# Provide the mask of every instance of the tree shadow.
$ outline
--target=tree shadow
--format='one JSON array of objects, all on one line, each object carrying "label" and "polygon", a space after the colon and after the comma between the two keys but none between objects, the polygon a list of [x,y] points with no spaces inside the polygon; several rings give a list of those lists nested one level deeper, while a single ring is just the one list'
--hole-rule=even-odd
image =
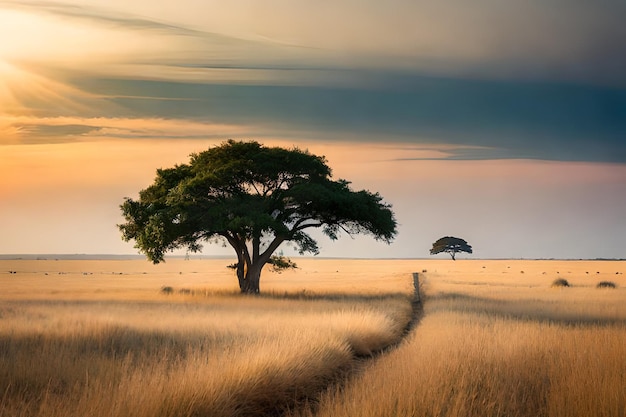
[{"label": "tree shadow", "polygon": [[379,293],[355,293],[329,292],[319,293],[306,291],[290,292],[270,292],[260,293],[257,297],[262,298],[280,300],[293,300],[312,301],[355,302],[382,301],[392,299],[411,299],[411,294],[399,292]]}]

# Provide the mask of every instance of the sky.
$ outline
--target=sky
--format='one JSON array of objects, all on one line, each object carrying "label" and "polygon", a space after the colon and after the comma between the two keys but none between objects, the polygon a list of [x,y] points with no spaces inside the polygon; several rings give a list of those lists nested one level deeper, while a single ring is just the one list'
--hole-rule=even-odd
[{"label": "sky", "polygon": [[[335,242],[320,236],[321,257],[427,258],[433,242],[446,234],[464,238],[475,248],[470,258],[626,258],[626,24],[626,3],[621,0],[475,0],[311,1],[307,0],[155,1],[140,0],[26,1],[0,0],[0,254],[137,254],[133,244],[122,241],[116,225],[122,222],[119,206],[127,196],[133,198],[153,181],[156,169],[187,162],[190,153],[202,151],[231,138],[304,149],[326,157],[335,177],[352,181],[352,188],[379,192],[392,205],[399,225],[397,238],[390,246],[365,236],[342,236]],[[204,255],[230,255],[230,249],[206,244]],[[289,256],[294,252],[286,245],[280,249]]]}]

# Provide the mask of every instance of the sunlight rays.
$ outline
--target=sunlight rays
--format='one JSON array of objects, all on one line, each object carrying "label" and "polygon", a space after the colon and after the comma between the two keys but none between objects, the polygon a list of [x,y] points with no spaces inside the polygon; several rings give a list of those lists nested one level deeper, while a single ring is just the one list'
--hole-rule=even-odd
[{"label": "sunlight rays", "polygon": [[60,115],[94,113],[88,101],[96,97],[60,81],[25,68],[25,65],[17,65],[0,60],[0,104],[2,104],[2,113],[16,116],[37,115],[44,117]]},{"label": "sunlight rays", "polygon": [[21,80],[22,76],[21,72],[19,69],[8,63],[0,60],[0,108],[2,113],[17,114],[23,113],[26,109],[20,105],[19,101],[15,96],[13,89]]}]

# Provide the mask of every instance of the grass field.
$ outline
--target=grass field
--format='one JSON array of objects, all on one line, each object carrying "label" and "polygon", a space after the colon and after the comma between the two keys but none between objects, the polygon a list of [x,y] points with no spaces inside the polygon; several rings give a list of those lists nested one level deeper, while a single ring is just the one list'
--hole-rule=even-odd
[{"label": "grass field", "polygon": [[[0,416],[250,416],[254,415],[331,416],[626,416],[626,263],[606,261],[353,260],[297,259],[300,269],[279,274],[263,272],[261,297],[239,297],[233,272],[225,268],[228,260],[174,260],[155,266],[140,260],[114,261],[2,260],[0,268]],[[420,272],[424,309],[420,322],[398,347],[363,363],[362,359],[398,341],[411,315],[412,272]],[[551,287],[556,278],[565,278],[571,287]],[[616,288],[595,288],[602,280],[616,283]]]},{"label": "grass field", "polygon": [[[298,411],[292,416],[465,416],[517,416],[626,417],[626,296],[625,263],[619,262],[496,261],[457,261],[446,269],[440,264],[430,265],[423,276],[426,298],[422,320],[407,340],[397,349],[369,365],[364,371],[345,385],[325,393],[315,411]],[[550,285],[558,277],[565,277],[572,287],[555,288]],[[597,283],[604,280],[616,283],[616,289],[596,289]]]},{"label": "grass field", "polygon": [[[238,416],[273,415],[316,394],[354,366],[358,357],[369,355],[397,341],[411,316],[410,300],[402,285],[394,288],[393,277],[388,283],[393,291],[378,292],[380,281],[355,276],[343,283],[338,271],[299,270],[292,274],[291,285],[281,283],[285,276],[266,274],[279,293],[269,289],[263,298],[237,295],[234,273],[225,268],[227,261],[174,261],[155,267],[142,261],[10,261],[0,262],[0,300],[0,416],[138,416]],[[292,285],[306,285],[318,276],[314,287],[325,291],[315,291]],[[162,292],[162,287],[171,287],[171,293]],[[347,290],[358,282],[360,289]]]}]

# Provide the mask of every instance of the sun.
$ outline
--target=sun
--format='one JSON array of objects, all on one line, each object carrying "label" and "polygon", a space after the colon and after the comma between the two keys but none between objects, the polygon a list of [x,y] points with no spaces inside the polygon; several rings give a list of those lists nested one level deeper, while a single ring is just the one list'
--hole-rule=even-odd
[{"label": "sun", "polygon": [[33,58],[40,54],[47,54],[50,48],[50,43],[55,40],[50,35],[50,25],[42,16],[15,9],[8,9],[6,5],[0,4],[0,40],[0,59],[9,60],[16,59]]}]

